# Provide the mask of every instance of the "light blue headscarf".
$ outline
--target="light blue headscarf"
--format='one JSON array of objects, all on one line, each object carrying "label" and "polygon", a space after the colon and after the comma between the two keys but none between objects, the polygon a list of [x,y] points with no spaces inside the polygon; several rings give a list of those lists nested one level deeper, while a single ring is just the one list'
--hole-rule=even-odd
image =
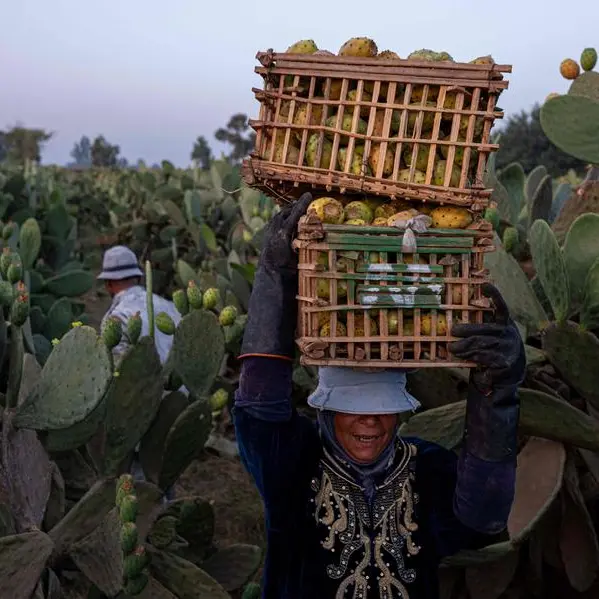
[{"label": "light blue headscarf", "polygon": [[308,404],[318,410],[317,416],[322,440],[335,459],[339,460],[352,474],[358,483],[362,485],[369,503],[373,500],[376,484],[382,479],[395,458],[399,420],[397,422],[393,437],[387,446],[374,462],[369,464],[358,463],[345,452],[336,438],[334,426],[335,412],[358,414],[397,414],[408,411],[415,411],[421,404],[406,391],[406,371],[396,369],[370,372],[341,367],[324,367],[319,369],[319,383],[316,390],[308,397]]}]

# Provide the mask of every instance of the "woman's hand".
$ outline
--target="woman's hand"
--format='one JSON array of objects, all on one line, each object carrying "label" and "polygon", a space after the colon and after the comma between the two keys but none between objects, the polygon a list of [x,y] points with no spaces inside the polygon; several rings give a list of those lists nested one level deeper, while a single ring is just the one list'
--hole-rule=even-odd
[{"label": "woman's hand", "polygon": [[266,227],[259,262],[254,281],[248,312],[248,321],[246,325],[240,358],[252,356],[274,357],[293,360],[295,353],[295,331],[297,320],[298,257],[292,246],[299,220],[306,211],[312,199],[311,193],[305,193],[295,202],[287,206],[273,217]]},{"label": "woman's hand", "polygon": [[494,313],[490,318],[491,322],[480,324],[456,324],[452,327],[451,334],[462,339],[458,341],[450,343],[448,349],[457,358],[474,362],[478,364],[478,368],[472,372],[472,378],[479,388],[489,391],[496,386],[518,386],[524,378],[526,369],[526,362],[523,342],[515,324],[510,317],[507,305],[498,289],[489,283],[484,283],[481,290],[483,294],[491,299],[494,305]]}]

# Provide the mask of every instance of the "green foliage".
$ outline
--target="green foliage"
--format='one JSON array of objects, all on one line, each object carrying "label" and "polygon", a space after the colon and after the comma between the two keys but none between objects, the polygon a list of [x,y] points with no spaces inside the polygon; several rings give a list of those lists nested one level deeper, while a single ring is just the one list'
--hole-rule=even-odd
[{"label": "green foliage", "polygon": [[[14,303],[28,294],[24,283],[12,283],[13,299],[0,309],[0,350],[6,357],[3,363],[2,455],[0,459],[0,523],[0,590],[25,596],[44,591],[44,581],[51,577],[59,593],[62,574],[59,565],[68,559],[89,583],[96,597],[137,596],[148,586],[155,590],[163,587],[178,596],[178,589],[202,588],[208,596],[229,597],[228,592],[243,587],[260,566],[261,554],[257,547],[241,545],[228,548],[222,555],[213,545],[213,509],[207,501],[192,497],[168,503],[163,495],[201,452],[213,429],[211,395],[224,384],[218,374],[225,357],[225,336],[216,314],[197,307],[186,315],[175,331],[172,357],[163,368],[151,337],[139,337],[116,364],[107,344],[90,326],[74,326],[57,343],[42,367],[37,360],[25,324],[12,320]],[[170,393],[161,407],[165,380],[178,370],[192,393]],[[132,461],[137,445],[147,482],[137,481],[123,472]],[[171,517],[174,535],[158,534],[163,516]],[[189,336],[194,335],[193,354],[188,354]],[[23,563],[28,563],[27,577],[18,574]]]},{"label": "green foliage", "polygon": [[565,174],[571,169],[582,174],[586,165],[585,162],[570,155],[556,146],[554,141],[549,138],[541,125],[541,104],[536,104],[529,112],[523,111],[508,118],[505,124],[501,129],[501,145],[496,157],[497,169],[504,169],[510,164],[516,162],[521,164],[525,172],[529,172],[539,164],[543,165],[554,178]]}]

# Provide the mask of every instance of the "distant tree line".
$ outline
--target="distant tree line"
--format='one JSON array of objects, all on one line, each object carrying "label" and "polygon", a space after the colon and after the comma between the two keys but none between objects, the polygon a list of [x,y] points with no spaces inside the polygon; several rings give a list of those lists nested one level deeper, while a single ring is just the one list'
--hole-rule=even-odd
[{"label": "distant tree line", "polygon": [[[554,146],[543,133],[539,119],[540,107],[537,103],[530,112],[525,111],[509,117],[504,124],[495,128],[501,133],[501,144],[496,161],[497,167],[501,168],[512,162],[520,162],[527,173],[540,163],[545,166],[550,174],[556,177],[565,174],[571,169],[583,175],[586,164],[564,153]],[[29,160],[39,162],[45,145],[54,135],[43,129],[32,129],[19,125],[0,132],[0,161],[19,163]],[[84,135],[74,146],[70,154],[73,160],[68,166],[82,168],[91,167],[125,167],[129,165],[128,160],[120,155],[120,146],[107,141],[102,134],[92,140]],[[254,148],[255,134],[250,128],[247,115],[238,112],[231,117],[225,127],[217,128],[213,138],[229,147],[227,151],[219,157],[233,164],[238,164]],[[214,158],[213,151],[206,137],[198,136],[192,147],[190,158],[200,168],[207,169]],[[137,164],[142,165],[141,159]]]}]

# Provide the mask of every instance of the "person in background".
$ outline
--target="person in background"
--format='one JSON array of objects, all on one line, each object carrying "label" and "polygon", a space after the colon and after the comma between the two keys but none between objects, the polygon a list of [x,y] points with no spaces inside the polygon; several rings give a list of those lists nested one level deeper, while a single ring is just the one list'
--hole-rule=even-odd
[{"label": "person in background", "polygon": [[451,354],[478,364],[470,372],[463,443],[458,455],[436,444],[400,434],[400,414],[413,412],[420,404],[406,389],[406,373],[401,369],[367,372],[349,368],[320,368],[318,386],[307,402],[318,412],[316,422],[298,413],[291,401],[297,307],[297,256],[291,246],[300,216],[306,211],[312,196],[308,193],[279,213],[268,224],[252,292],[241,353],[242,367],[233,414],[242,462],[254,480],[264,502],[267,546],[263,577],[262,599],[438,599],[438,566],[443,558],[465,549],[476,549],[501,540],[514,497],[519,410],[518,387],[524,378],[526,362],[523,343],[500,292],[490,284],[482,287],[496,308],[484,324],[455,324],[451,333],[460,339],[450,345]]},{"label": "person in background", "polygon": [[[106,289],[112,298],[112,302],[101,323],[102,329],[109,317],[116,317],[122,322],[123,334],[120,342],[112,351],[115,361],[122,357],[130,345],[127,335],[127,325],[129,318],[139,312],[142,322],[141,336],[147,336],[149,331],[146,288],[140,284],[143,276],[134,252],[125,246],[119,245],[109,249],[104,253],[102,271],[97,278],[104,281]],[[172,302],[156,294],[153,294],[154,315],[164,311],[172,318],[176,325],[180,322],[181,316]],[[155,344],[161,363],[165,363],[173,343],[173,336],[163,334],[155,327]],[[136,447],[130,471],[136,480],[146,480],[138,455],[138,447]],[[164,498],[165,502],[174,498],[174,489],[170,488],[166,490]],[[183,385],[179,390],[188,395],[187,390]]]},{"label": "person in background", "polygon": [[[142,321],[142,329],[141,336],[149,335],[146,290],[141,284],[143,273],[139,266],[138,261],[133,251],[125,246],[119,245],[108,249],[104,254],[102,271],[97,278],[104,281],[106,289],[112,298],[112,302],[102,321],[101,326],[102,330],[109,317],[116,317],[122,322],[123,334],[121,341],[112,351],[115,358],[121,357],[130,344],[127,334],[127,321],[139,311]],[[153,294],[154,314],[165,312],[171,317],[176,325],[180,322],[181,316],[172,302],[156,294]],[[166,361],[173,342],[173,336],[164,334],[155,328],[155,343],[162,365]]]}]

